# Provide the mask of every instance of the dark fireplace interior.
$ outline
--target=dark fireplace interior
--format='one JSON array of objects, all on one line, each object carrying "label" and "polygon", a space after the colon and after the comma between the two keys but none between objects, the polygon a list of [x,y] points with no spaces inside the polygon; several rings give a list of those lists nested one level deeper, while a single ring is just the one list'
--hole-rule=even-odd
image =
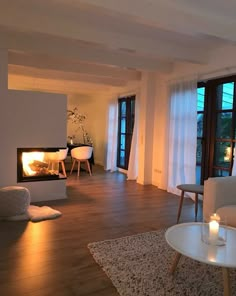
[{"label": "dark fireplace interior", "polygon": [[57,159],[57,152],[62,148],[17,148],[17,182],[23,182],[42,181],[63,179],[66,177],[59,173],[59,162]]}]

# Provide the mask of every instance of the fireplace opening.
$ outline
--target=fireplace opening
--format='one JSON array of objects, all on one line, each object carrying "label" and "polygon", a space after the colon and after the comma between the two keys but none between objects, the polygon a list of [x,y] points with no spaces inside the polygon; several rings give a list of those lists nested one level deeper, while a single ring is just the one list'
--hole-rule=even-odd
[{"label": "fireplace opening", "polygon": [[17,148],[17,182],[22,182],[43,181],[52,180],[65,179],[66,177],[59,172],[59,162],[57,159],[57,153],[59,150],[64,148]]}]

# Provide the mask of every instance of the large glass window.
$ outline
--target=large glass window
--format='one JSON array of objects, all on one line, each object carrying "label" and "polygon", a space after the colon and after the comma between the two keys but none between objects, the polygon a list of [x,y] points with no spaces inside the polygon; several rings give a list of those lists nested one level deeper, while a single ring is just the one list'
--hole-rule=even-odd
[{"label": "large glass window", "polygon": [[118,113],[118,139],[117,160],[117,167],[128,170],[128,167],[129,159],[131,143],[133,131],[135,114],[135,96],[131,96],[127,97],[119,98],[118,101],[119,110]]},{"label": "large glass window", "polygon": [[198,119],[197,132],[197,154],[196,159],[197,179],[197,183],[203,183],[208,177],[227,176],[231,175],[231,173],[233,162],[233,155],[236,139],[236,131],[235,127],[236,117],[236,99],[235,92],[236,76],[229,77],[207,81],[205,84],[199,84],[198,91],[198,108],[197,121]]}]

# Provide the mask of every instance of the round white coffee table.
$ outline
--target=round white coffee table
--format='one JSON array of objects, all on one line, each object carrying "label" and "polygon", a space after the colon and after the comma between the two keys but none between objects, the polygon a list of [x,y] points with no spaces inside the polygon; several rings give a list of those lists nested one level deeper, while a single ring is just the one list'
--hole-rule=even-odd
[{"label": "round white coffee table", "polygon": [[201,240],[201,231],[202,223],[192,222],[194,223],[188,223],[178,224],[171,227],[166,231],[165,236],[167,243],[177,252],[170,270],[171,274],[174,273],[178,263],[181,255],[184,255],[198,261],[209,264],[222,267],[224,286],[224,296],[231,296],[231,287],[229,273],[229,268],[236,268],[236,228],[227,227],[227,240],[226,245],[222,246],[215,246],[207,244]]}]

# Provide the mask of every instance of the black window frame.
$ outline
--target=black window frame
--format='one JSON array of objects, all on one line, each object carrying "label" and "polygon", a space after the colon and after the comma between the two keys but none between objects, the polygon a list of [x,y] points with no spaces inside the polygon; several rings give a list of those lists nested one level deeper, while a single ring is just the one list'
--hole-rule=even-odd
[{"label": "black window frame", "polygon": [[[210,177],[217,177],[221,176],[232,175],[232,171],[234,156],[233,152],[236,145],[236,80],[236,75],[230,75],[232,76],[222,77],[218,78],[199,83],[198,87],[205,85],[205,90],[204,127],[202,143],[202,159],[201,180],[201,184]],[[233,107],[228,109],[218,108],[218,104],[217,100],[218,96],[217,90],[220,85],[232,82],[234,82],[233,103]],[[230,131],[231,129],[230,137],[227,138],[217,137],[217,129],[219,126],[219,124],[217,128],[217,116],[222,113],[232,113],[232,121]],[[230,159],[227,167],[223,161],[219,166],[219,160],[216,154],[217,148],[216,149],[217,143],[221,143],[228,144],[231,148]]]},{"label": "black window frame", "polygon": [[[126,170],[128,170],[129,159],[130,153],[131,144],[133,132],[135,116],[135,95],[131,95],[131,96],[122,97],[118,98],[118,129],[117,150],[117,167]],[[125,115],[122,115],[122,110],[121,110],[123,101],[126,105],[126,111]],[[125,132],[121,132],[121,125],[122,119],[124,120],[125,118]],[[123,149],[121,146],[121,136],[124,136],[125,140],[125,146]],[[125,152],[124,153],[124,163],[122,160],[121,155],[121,151]]]}]

